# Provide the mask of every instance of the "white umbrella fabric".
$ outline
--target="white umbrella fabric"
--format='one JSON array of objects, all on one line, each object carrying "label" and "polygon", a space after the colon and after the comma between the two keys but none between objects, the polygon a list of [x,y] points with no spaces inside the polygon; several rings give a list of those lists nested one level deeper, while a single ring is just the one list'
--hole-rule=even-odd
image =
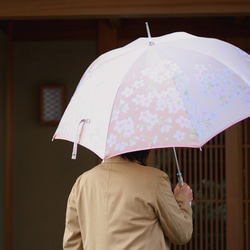
[{"label": "white umbrella fabric", "polygon": [[171,147],[200,147],[213,137],[228,127],[250,116],[250,56],[239,48],[218,39],[199,37],[183,32],[178,32],[153,38],[140,38],[125,46],[106,53],[97,58],[89,67],[84,74],[62,118],[53,138],[67,140],[75,143],[72,158],[76,157],[77,143],[91,150],[103,159],[124,153],[138,150]]}]

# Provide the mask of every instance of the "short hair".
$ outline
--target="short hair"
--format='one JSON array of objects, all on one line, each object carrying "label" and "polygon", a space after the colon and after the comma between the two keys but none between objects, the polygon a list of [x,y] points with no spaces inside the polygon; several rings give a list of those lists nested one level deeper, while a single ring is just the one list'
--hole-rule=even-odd
[{"label": "short hair", "polygon": [[121,154],[121,156],[123,159],[127,159],[131,161],[132,162],[137,162],[142,165],[146,166],[147,165],[147,161],[150,151],[151,150],[143,150],[141,151],[137,151]]}]

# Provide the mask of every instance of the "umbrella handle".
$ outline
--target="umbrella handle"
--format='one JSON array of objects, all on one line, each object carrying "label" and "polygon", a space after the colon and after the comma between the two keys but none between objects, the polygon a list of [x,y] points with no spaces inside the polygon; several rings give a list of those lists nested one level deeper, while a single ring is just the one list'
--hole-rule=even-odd
[{"label": "umbrella handle", "polygon": [[[70,158],[75,160],[77,155],[77,146],[79,142],[82,135],[83,129],[85,125],[85,123],[90,123],[90,119],[83,119],[79,122],[76,136],[76,138],[73,144],[72,157]],[[82,125],[80,129],[79,131],[79,126]]]},{"label": "umbrella handle", "polygon": [[[184,185],[183,178],[181,173],[178,173],[177,176],[179,184],[181,187]],[[192,203],[192,202],[190,201],[189,203],[191,207]]]},{"label": "umbrella handle", "polygon": [[185,184],[184,183],[183,178],[181,173],[177,173],[178,182],[181,187]]},{"label": "umbrella handle", "polygon": [[[177,156],[176,151],[174,146],[173,149],[174,153],[177,166],[177,172],[178,170],[177,176],[179,185],[182,187],[184,184],[183,178],[181,173],[180,170]],[[192,202],[190,201],[189,203],[191,207],[192,203]]]}]

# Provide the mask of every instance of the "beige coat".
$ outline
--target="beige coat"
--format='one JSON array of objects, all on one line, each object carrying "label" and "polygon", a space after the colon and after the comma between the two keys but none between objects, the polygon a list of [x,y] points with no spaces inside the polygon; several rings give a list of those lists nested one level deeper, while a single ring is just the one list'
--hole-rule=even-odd
[{"label": "beige coat", "polygon": [[144,166],[124,160],[118,156],[105,161],[96,167],[80,176],[73,187],[70,195],[68,201],[66,217],[66,225],[63,244],[65,250],[161,250],[165,250],[170,248],[170,241],[174,243],[181,244],[187,243],[190,239],[192,235],[192,211],[188,199],[185,195],[181,194],[174,198],[168,176],[163,172],[155,168]]}]

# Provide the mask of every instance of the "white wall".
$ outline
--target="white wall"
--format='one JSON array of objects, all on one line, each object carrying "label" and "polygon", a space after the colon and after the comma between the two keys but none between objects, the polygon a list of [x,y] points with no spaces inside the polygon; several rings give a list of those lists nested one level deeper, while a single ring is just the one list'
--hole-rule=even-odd
[{"label": "white wall", "polygon": [[72,143],[58,140],[50,142],[57,126],[47,126],[39,124],[39,103],[39,87],[43,84],[62,84],[66,86],[67,96],[67,101],[69,101],[82,75],[88,66],[96,57],[96,41],[59,41],[43,42],[14,42],[14,56],[13,79],[14,84],[13,93],[14,102],[13,107],[13,189],[13,250],[53,250],[62,249],[62,241],[64,226],[66,204],[68,195],[75,179],[83,172],[97,164],[97,157],[85,148],[79,147],[78,157],[76,161],[71,160]]}]

